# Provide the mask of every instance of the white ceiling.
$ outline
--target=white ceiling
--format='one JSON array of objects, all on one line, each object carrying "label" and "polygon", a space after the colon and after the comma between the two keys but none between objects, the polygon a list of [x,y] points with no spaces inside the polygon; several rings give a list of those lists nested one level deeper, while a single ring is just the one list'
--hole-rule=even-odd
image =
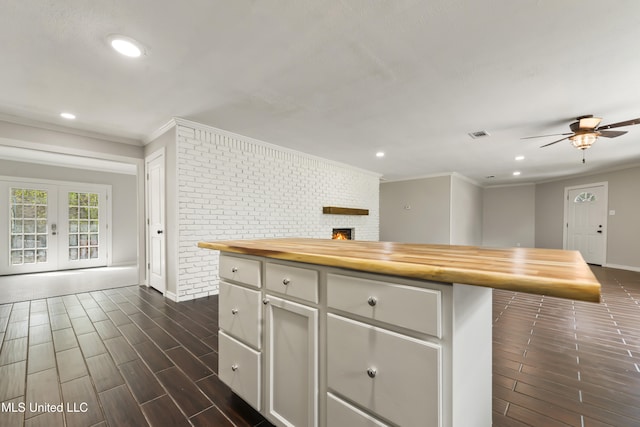
[{"label": "white ceiling", "polygon": [[[640,163],[640,126],[619,129],[630,133],[615,139],[601,139],[586,152],[587,164],[581,164],[582,153],[565,141],[541,150],[552,138],[521,140],[525,136],[568,132],[568,125],[578,115],[593,114],[603,118],[603,124],[640,117],[640,49],[640,3],[636,0],[484,0],[186,0],[91,0],[42,1],[4,0],[0,17],[0,115],[69,125],[57,116],[63,109],[78,115],[71,127],[141,142],[172,117],[180,117],[380,173],[390,180],[452,172],[458,172],[485,185],[528,182]],[[137,39],[149,49],[148,55],[138,60],[121,57],[108,47],[106,37],[118,33]],[[474,141],[466,133],[486,129],[492,136]],[[378,149],[387,153],[383,159],[375,158]],[[525,161],[515,162],[515,155],[526,155]]]}]

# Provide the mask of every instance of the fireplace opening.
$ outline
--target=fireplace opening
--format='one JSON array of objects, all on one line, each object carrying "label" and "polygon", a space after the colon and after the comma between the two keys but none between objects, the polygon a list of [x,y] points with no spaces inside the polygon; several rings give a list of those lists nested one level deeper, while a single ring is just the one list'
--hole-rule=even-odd
[{"label": "fireplace opening", "polygon": [[353,240],[354,236],[354,229],[352,228],[334,228],[332,232],[332,239],[337,240]]}]

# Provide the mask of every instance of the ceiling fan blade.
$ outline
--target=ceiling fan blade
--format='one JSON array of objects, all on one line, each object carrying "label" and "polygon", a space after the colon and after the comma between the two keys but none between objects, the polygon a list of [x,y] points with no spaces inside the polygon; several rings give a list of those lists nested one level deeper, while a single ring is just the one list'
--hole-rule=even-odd
[{"label": "ceiling fan blade", "polygon": [[[570,137],[565,137],[561,139],[560,139],[544,145],[539,148],[542,148],[555,144],[564,140],[568,139]],[[569,134],[572,135],[574,134]]]},{"label": "ceiling fan blade", "polygon": [[597,130],[603,130],[632,125],[640,124],[640,118],[636,118],[636,119],[629,120],[615,123],[602,126],[596,129]]},{"label": "ceiling fan blade", "polygon": [[605,137],[608,138],[614,138],[625,134],[629,132],[625,131],[599,131],[599,136]]},{"label": "ceiling fan blade", "polygon": [[523,137],[519,139],[532,139],[545,137],[556,136],[560,136],[573,135],[573,133],[563,133],[561,134],[557,134],[541,135],[537,136]]}]

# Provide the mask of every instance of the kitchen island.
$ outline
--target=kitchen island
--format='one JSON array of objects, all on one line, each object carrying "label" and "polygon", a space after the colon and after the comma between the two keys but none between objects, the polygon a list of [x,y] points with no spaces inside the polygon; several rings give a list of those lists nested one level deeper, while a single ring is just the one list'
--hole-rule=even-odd
[{"label": "kitchen island", "polygon": [[344,241],[313,239],[268,239],[209,242],[200,242],[198,247],[220,250],[219,343],[219,376],[231,389],[276,425],[317,426],[491,426],[491,287],[594,302],[600,299],[600,285],[578,252],[527,248],[495,249],[465,246],[404,244],[387,242]]}]

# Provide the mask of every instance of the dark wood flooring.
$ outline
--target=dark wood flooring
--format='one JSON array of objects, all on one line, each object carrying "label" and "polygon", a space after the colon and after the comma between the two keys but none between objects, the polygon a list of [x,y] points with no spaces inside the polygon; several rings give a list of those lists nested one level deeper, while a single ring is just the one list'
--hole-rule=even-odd
[{"label": "dark wood flooring", "polygon": [[596,267],[592,268],[602,285],[602,302],[597,304],[494,290],[493,305],[494,314],[493,339],[493,426],[640,426],[640,273]]},{"label": "dark wood flooring", "polygon": [[[177,304],[144,287],[131,286],[122,288],[0,305],[0,426],[256,426],[267,427],[271,425],[220,382],[217,375],[217,296]],[[494,290],[494,339],[493,421],[495,426],[640,426],[640,273],[593,268],[603,285],[603,303],[594,304]],[[50,407],[29,407],[37,402]]]}]

